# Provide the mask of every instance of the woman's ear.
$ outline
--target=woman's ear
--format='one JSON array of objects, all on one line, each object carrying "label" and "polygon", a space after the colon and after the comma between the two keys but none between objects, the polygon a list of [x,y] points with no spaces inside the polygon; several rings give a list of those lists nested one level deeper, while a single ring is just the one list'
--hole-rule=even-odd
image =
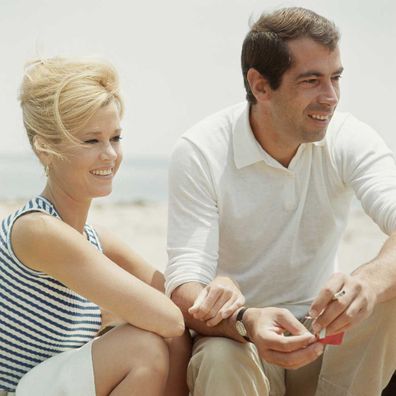
[{"label": "woman's ear", "polygon": [[52,160],[52,154],[50,149],[46,142],[42,137],[35,135],[33,138],[33,148],[36,154],[40,160],[42,164],[46,167],[49,166]]},{"label": "woman's ear", "polygon": [[267,79],[260,73],[254,68],[250,68],[247,73],[247,78],[251,91],[258,102],[262,102],[268,100],[270,97],[271,92],[271,88]]}]

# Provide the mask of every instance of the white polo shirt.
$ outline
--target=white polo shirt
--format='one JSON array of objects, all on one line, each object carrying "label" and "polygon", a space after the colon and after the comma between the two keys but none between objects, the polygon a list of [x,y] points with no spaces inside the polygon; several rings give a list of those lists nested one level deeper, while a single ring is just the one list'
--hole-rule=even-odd
[{"label": "white polo shirt", "polygon": [[286,307],[297,316],[303,316],[319,290],[336,269],[336,254],[339,242],[346,225],[351,198],[354,192],[362,204],[364,209],[386,234],[396,231],[396,168],[392,153],[372,129],[349,114],[336,113],[330,124],[325,138],[320,142],[301,144],[287,169],[265,152],[255,139],[249,123],[249,106],[244,103],[226,109],[200,122],[181,137],[172,155],[169,178],[168,265],[166,271],[166,291],[169,296],[177,286],[187,282],[209,283],[218,274],[228,275],[238,282],[249,306],[261,307],[268,306]]}]

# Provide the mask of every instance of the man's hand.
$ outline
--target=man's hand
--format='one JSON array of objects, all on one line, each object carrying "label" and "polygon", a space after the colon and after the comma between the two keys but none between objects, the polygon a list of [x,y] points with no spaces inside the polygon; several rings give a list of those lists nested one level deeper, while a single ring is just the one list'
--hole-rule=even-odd
[{"label": "man's hand", "polygon": [[[257,348],[260,356],[267,362],[273,364],[289,369],[295,369],[306,365],[317,359],[323,352],[324,346],[318,342],[315,336],[307,331],[307,329],[296,319],[292,313],[285,309],[268,307],[270,308],[250,308],[245,312],[244,319],[245,326],[247,327],[248,335]],[[291,333],[291,336],[284,336],[285,331]]]},{"label": "man's hand", "polygon": [[[363,277],[356,275],[350,275],[339,273],[335,273],[330,279],[313,302],[309,312],[312,317],[316,318],[313,324],[313,329],[315,333],[319,333],[321,329],[326,329],[326,335],[330,335],[343,332],[367,317],[371,314],[376,303],[376,295],[373,290]],[[340,291],[344,291],[343,295],[338,298],[333,297]]]},{"label": "man's hand", "polygon": [[224,277],[216,277],[213,281],[206,286],[200,293],[188,311],[196,319],[203,321],[205,321],[207,326],[211,327],[215,326],[223,320],[231,316],[236,310],[244,305],[245,299],[237,286],[230,278]]}]

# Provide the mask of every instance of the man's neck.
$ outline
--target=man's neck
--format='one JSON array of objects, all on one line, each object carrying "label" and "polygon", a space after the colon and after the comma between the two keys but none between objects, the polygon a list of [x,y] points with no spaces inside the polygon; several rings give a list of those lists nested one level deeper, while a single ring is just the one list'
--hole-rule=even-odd
[{"label": "man's neck", "polygon": [[288,142],[283,141],[281,135],[276,130],[273,124],[271,116],[262,109],[258,110],[257,106],[251,106],[249,116],[250,126],[257,141],[268,154],[282,165],[287,168],[297,151],[299,146],[299,144],[292,145]]}]

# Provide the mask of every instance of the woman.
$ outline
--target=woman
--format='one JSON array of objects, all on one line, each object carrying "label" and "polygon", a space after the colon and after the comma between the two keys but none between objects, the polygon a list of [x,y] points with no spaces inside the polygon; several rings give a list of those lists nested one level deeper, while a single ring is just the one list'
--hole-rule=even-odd
[{"label": "woman", "polygon": [[[119,92],[117,73],[109,64],[97,61],[87,61],[53,58],[32,63],[27,67],[20,94],[24,123],[32,148],[45,168],[48,181],[42,193],[3,221],[0,233],[0,394],[16,391],[17,396],[52,395],[187,395],[185,372],[190,353],[190,341],[185,332],[181,311],[163,294],[163,276],[140,258],[108,231],[92,229],[86,222],[92,198],[110,195],[113,180],[122,159],[120,143],[123,105]],[[97,338],[97,334],[109,312],[121,317],[125,323]]]}]

